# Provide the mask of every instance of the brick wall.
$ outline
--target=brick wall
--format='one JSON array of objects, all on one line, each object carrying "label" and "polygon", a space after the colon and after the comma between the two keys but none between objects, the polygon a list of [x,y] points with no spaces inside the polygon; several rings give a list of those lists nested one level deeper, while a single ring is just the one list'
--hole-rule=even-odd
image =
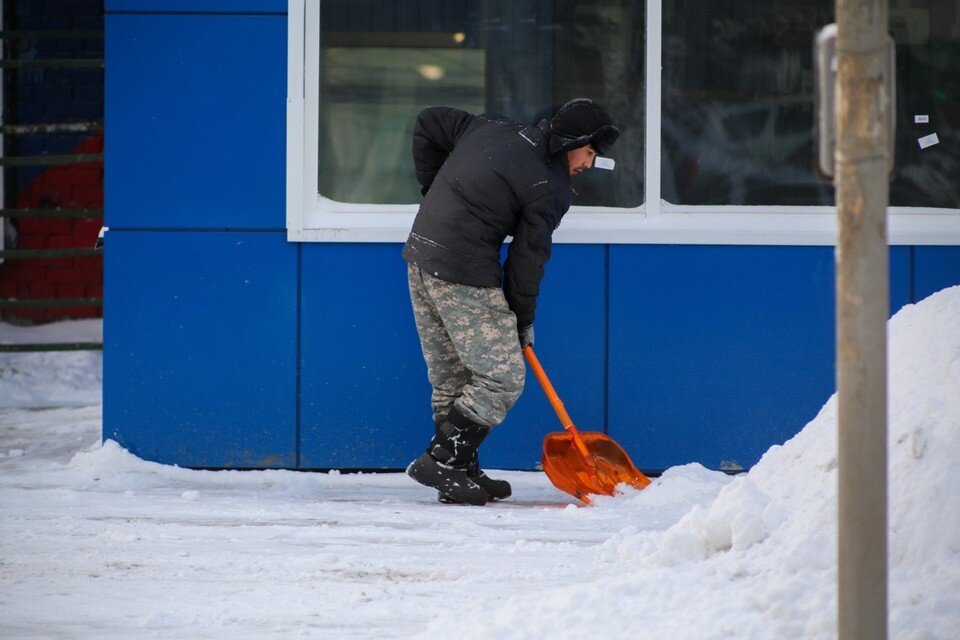
[{"label": "brick wall", "polygon": [[[0,295],[4,298],[31,299],[56,298],[100,298],[102,294],[102,258],[98,257],[44,258],[7,261],[0,269]],[[99,163],[53,167],[43,172],[24,188],[19,190],[16,204],[18,208],[103,209],[103,166]],[[93,247],[102,223],[102,218],[32,218],[18,218],[17,249]],[[44,322],[57,319],[99,317],[100,306],[28,309],[7,310],[5,317],[34,322]],[[101,153],[103,144],[102,134],[96,134],[70,152],[75,153]]]},{"label": "brick wall", "polygon": [[[4,123],[16,125],[103,121],[103,71],[99,68],[44,68],[4,70]],[[103,165],[95,164],[7,167],[5,171],[5,208],[103,209]],[[102,296],[102,259],[98,257],[8,259],[0,267],[0,297],[7,299],[98,298]],[[104,27],[102,0],[4,0],[4,31],[102,32]],[[11,217],[14,233],[7,235],[5,249],[92,248],[103,218],[41,217]],[[5,135],[4,156],[37,156],[103,152],[103,131]],[[4,40],[4,57],[30,59],[103,59],[103,40],[102,36]],[[27,309],[2,309],[4,321],[40,323],[59,319],[97,317],[102,313],[98,306]]]}]

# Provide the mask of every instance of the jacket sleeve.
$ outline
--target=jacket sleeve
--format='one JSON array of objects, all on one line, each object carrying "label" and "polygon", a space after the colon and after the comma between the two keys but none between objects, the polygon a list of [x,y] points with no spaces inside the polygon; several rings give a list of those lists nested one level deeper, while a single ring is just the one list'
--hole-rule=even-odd
[{"label": "jacket sleeve", "polygon": [[556,192],[551,192],[524,206],[508,252],[508,256],[504,264],[504,293],[510,308],[517,317],[518,330],[534,323],[536,304],[545,265],[552,253],[552,233],[559,224],[569,205],[565,206]]},{"label": "jacket sleeve", "polygon": [[417,181],[423,186],[423,194],[429,188],[443,164],[460,138],[476,117],[464,111],[446,107],[429,107],[420,112],[414,127],[412,150]]}]

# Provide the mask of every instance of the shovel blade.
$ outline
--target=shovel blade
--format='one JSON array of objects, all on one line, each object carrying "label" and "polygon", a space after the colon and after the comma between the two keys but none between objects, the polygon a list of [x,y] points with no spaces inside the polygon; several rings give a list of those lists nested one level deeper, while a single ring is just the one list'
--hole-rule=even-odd
[{"label": "shovel blade", "polygon": [[544,438],[542,464],[544,471],[555,487],[589,504],[589,495],[614,495],[619,484],[625,484],[641,490],[650,484],[650,480],[636,468],[625,451],[607,435],[597,432],[582,432],[578,432],[585,445],[589,455],[585,456],[575,444],[573,436],[567,432],[551,432]]}]

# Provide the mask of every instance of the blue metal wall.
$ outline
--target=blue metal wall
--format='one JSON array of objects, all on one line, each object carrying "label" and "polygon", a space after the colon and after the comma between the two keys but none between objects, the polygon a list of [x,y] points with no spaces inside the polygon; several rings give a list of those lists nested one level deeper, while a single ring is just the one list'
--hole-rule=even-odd
[{"label": "blue metal wall", "polygon": [[[117,0],[107,3],[106,175],[104,433],[143,458],[194,467],[399,468],[421,450],[432,432],[427,381],[408,301],[399,244],[288,244],[285,233],[286,2],[275,0],[232,2],[228,14],[219,2]],[[537,317],[538,353],[573,418],[583,429],[607,429],[645,469],[657,469],[693,461],[718,469],[724,461],[749,468],[770,445],[787,440],[814,416],[833,390],[833,247],[558,245],[548,268]],[[525,395],[484,447],[484,464],[509,468],[534,468],[544,432],[558,428],[555,417],[531,375]],[[896,247],[891,249],[891,311],[960,280],[960,247]]]}]

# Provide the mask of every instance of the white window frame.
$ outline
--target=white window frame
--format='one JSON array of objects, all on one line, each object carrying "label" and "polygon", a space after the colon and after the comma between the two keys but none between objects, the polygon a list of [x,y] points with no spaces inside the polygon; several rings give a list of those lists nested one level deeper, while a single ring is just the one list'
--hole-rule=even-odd
[{"label": "white window frame", "polygon": [[[836,208],[831,206],[783,206],[675,205],[660,198],[662,0],[647,0],[645,163],[645,204],[635,208],[573,206],[554,236],[555,243],[765,245],[835,245],[837,236]],[[288,54],[286,222],[289,242],[405,242],[418,206],[341,203],[319,195],[318,157],[320,36],[319,30],[320,0],[288,0]],[[892,245],[960,245],[960,209],[913,207],[890,207],[888,211],[888,242]]]}]

